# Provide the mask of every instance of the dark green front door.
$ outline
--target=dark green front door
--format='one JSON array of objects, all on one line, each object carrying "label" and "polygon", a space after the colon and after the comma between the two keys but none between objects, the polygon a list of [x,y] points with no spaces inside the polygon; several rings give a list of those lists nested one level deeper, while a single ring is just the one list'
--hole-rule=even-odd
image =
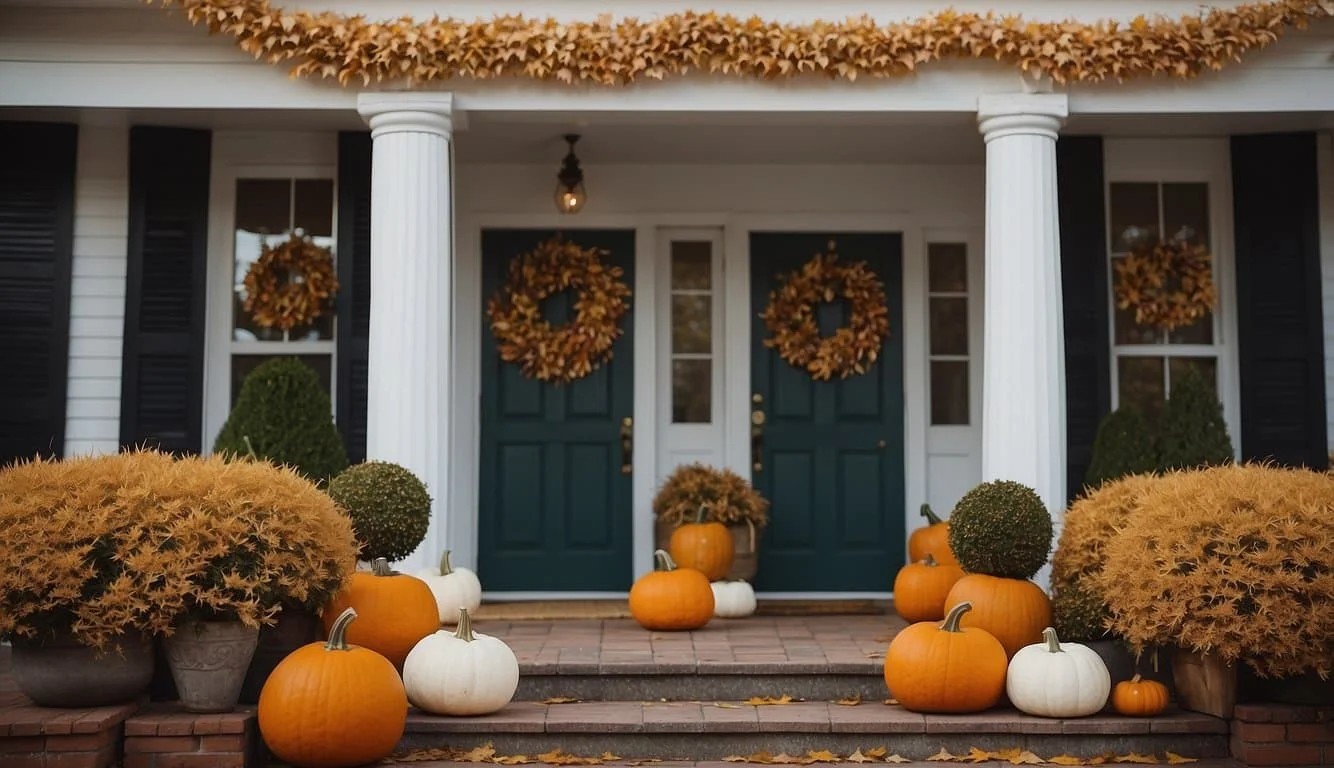
[{"label": "dark green front door", "polygon": [[[517,365],[501,361],[489,323],[483,318],[480,433],[479,544],[478,575],[488,590],[627,590],[631,583],[631,475],[621,470],[630,457],[623,454],[620,435],[622,420],[632,415],[633,385],[632,312],[621,319],[623,334],[613,347],[613,358],[584,378],[561,387],[526,377]],[[556,233],[548,230],[486,230],[482,236],[483,304],[502,288],[509,262]],[[586,247],[599,247],[611,252],[607,260],[625,270],[623,280],[633,287],[634,231],[563,231],[564,237]],[[571,313],[575,297],[566,292],[544,302],[544,317],[558,325]]]},{"label": "dark green front door", "polygon": [[[904,557],[904,519],[901,236],[897,234],[752,233],[749,244],[752,291],[752,408],[765,412],[759,440],[760,470],[753,473],[753,483],[771,503],[770,522],[762,543],[755,588],[766,591],[887,591]],[[783,274],[795,271],[815,254],[825,251],[833,239],[841,262],[865,261],[884,283],[888,299],[890,330],[877,361],[866,374],[818,382],[762,345],[769,334],[760,315]],[[838,302],[823,303],[817,313],[824,335],[847,323],[846,307]]]}]

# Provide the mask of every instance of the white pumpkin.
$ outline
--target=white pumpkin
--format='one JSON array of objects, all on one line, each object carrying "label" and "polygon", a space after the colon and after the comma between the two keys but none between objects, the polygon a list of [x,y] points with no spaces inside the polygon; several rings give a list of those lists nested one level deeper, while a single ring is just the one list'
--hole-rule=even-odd
[{"label": "white pumpkin", "polygon": [[1008,698],[1017,709],[1028,714],[1057,718],[1086,716],[1101,711],[1106,704],[1111,687],[1110,674],[1101,657],[1087,646],[1076,643],[1060,643],[1054,628],[1048,627],[1043,632],[1044,641],[1021,648],[1011,660],[1007,671],[1006,688]]},{"label": "white pumpkin", "polygon": [[744,580],[720,581],[711,582],[715,606],[714,616],[725,618],[732,618],[749,616],[755,612],[757,604],[756,598],[752,586]]},{"label": "white pumpkin", "polygon": [[443,715],[479,715],[499,711],[511,701],[516,691],[519,678],[519,667],[516,656],[508,645],[496,637],[473,632],[469,613],[464,609],[460,613],[457,629],[452,633],[441,629],[416,643],[404,662],[402,677],[408,700],[414,706],[429,713]]},{"label": "white pumpkin", "polygon": [[417,572],[416,576],[426,582],[436,600],[441,624],[458,624],[460,607],[475,612],[480,605],[482,589],[478,578],[474,571],[463,567],[455,568],[450,565],[450,550],[445,550],[442,555],[439,568],[424,568]]}]

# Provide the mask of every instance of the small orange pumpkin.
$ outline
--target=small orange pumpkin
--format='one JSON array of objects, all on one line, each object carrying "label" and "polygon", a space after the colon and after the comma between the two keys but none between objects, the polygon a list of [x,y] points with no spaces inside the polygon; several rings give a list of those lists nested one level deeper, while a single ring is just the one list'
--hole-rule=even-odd
[{"label": "small orange pumpkin", "polygon": [[344,609],[352,606],[364,619],[346,632],[350,643],[368,648],[385,656],[397,669],[401,670],[405,659],[417,642],[440,629],[439,610],[429,586],[419,578],[391,570],[385,558],[376,558],[370,572],[360,571],[354,573],[343,590],[337,593],[321,615],[326,632],[331,632],[334,622]]},{"label": "small orange pumpkin", "polygon": [[908,546],[910,561],[915,562],[923,560],[929,554],[933,555],[939,564],[959,564],[949,546],[948,539],[949,523],[940,519],[932,510],[929,504],[921,504],[920,515],[927,519],[929,525],[915,530],[910,534]]},{"label": "small orange pumpkin", "polygon": [[932,554],[928,553],[923,561],[907,565],[899,570],[893,586],[895,611],[905,620],[912,622],[943,619],[945,613],[946,599],[953,585],[965,575],[961,567],[955,564],[939,564]]},{"label": "small orange pumpkin", "polygon": [[916,712],[949,713],[965,713],[981,711],[996,705],[1005,689],[1007,662],[1005,650],[995,638],[985,631],[974,627],[961,627],[960,620],[972,607],[967,601],[954,605],[942,623],[918,622],[900,631],[889,645],[884,664],[884,678],[891,693],[905,709]]},{"label": "small orange pumpkin", "polygon": [[735,554],[735,545],[731,534],[725,525],[717,521],[705,522],[704,517],[707,507],[701,505],[695,523],[683,524],[674,530],[669,541],[668,551],[680,568],[692,568],[701,572],[712,582],[724,578],[730,570]]},{"label": "small orange pumpkin", "polygon": [[1131,680],[1118,682],[1112,692],[1112,704],[1115,711],[1120,714],[1130,716],[1152,716],[1162,713],[1166,708],[1169,701],[1169,692],[1167,686],[1159,681],[1143,679],[1137,672]]},{"label": "small orange pumpkin", "polygon": [[650,630],[692,630],[704,626],[713,615],[715,606],[713,592],[708,579],[698,569],[678,568],[672,558],[665,550],[655,550],[655,570],[644,575],[633,584],[629,594],[629,609],[634,619],[643,627]]},{"label": "small orange pumpkin", "polygon": [[310,768],[342,768],[377,762],[391,753],[404,733],[408,709],[405,687],[393,665],[379,653],[346,643],[347,626],[358,616],[354,608],[345,608],[333,624],[327,642],[315,642],[302,646],[279,662],[266,681],[259,696],[257,716],[260,732],[271,753],[285,762]]},{"label": "small orange pumpkin", "polygon": [[1052,623],[1052,612],[1050,599],[1040,587],[1028,580],[1005,578],[982,574],[969,573],[954,584],[946,598],[946,603],[952,605],[966,601],[972,603],[973,609],[963,620],[963,625],[981,628],[993,635],[1004,647],[1008,658],[1012,658],[1022,647],[1042,641],[1044,629]]}]

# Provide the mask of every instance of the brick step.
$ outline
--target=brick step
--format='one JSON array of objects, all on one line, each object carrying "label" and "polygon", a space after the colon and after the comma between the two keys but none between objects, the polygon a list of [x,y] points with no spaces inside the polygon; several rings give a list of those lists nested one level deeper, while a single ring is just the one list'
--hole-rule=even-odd
[{"label": "brick step", "polygon": [[490,743],[499,755],[540,755],[558,747],[568,754],[594,756],[609,752],[629,760],[715,760],[760,752],[795,755],[824,750],[841,755],[879,747],[911,760],[924,760],[944,748],[955,754],[967,754],[972,746],[989,751],[1020,747],[1044,758],[1065,754],[1089,758],[1109,752],[1119,755],[1174,752],[1192,758],[1228,758],[1228,723],[1215,717],[1173,710],[1157,718],[1145,719],[1105,715],[1065,720],[1031,717],[1012,710],[998,710],[972,715],[922,715],[876,701],[849,707],[825,701],[803,701],[782,705],[754,705],[725,701],[628,701],[555,704],[516,700],[499,713],[478,717],[446,718],[412,711],[399,752],[429,749],[469,750]]},{"label": "brick step", "polygon": [[[744,763],[720,761],[702,761],[662,760],[646,764],[657,768],[739,768],[758,765],[806,765],[811,763],[804,761],[793,763]],[[423,760],[415,759],[409,762],[397,762],[391,761],[380,764],[379,768],[477,768],[478,763],[458,760]],[[1231,759],[1202,759],[1189,764],[1189,768],[1243,768],[1243,764]],[[646,763],[639,761],[616,760],[599,763],[602,768],[642,768]],[[970,760],[966,765],[984,768],[1012,768],[1015,764],[1008,761],[990,760],[975,762]],[[892,764],[897,768],[941,768],[941,762],[911,761]],[[1108,763],[1104,765],[1136,765]],[[887,765],[882,761],[875,761],[881,765]],[[822,766],[828,763],[813,763]]]},{"label": "brick step", "polygon": [[522,668],[515,701],[542,701],[553,698],[574,698],[583,701],[693,701],[703,699],[713,701],[745,700],[754,697],[789,697],[813,701],[852,698],[880,702],[889,696],[881,668],[876,664],[844,665],[840,666],[797,664],[701,664],[695,665],[604,664],[594,670],[570,669],[542,672]]}]

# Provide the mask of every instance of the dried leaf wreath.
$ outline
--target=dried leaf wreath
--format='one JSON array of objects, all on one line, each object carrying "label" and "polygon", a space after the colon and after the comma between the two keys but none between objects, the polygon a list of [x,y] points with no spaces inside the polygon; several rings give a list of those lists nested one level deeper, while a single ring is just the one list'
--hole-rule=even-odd
[{"label": "dried leaf wreath", "polygon": [[327,248],[319,246],[298,232],[294,232],[288,240],[275,246],[263,245],[259,259],[250,266],[244,279],[246,297],[243,306],[255,324],[264,328],[278,328],[285,331],[310,324],[323,315],[339,287],[334,268],[332,252]]},{"label": "dried leaf wreath", "polygon": [[[764,340],[765,347],[776,349],[782,358],[793,366],[807,371],[815,380],[829,380],[836,375],[841,378],[865,373],[876,360],[889,327],[887,301],[884,285],[865,262],[840,263],[831,242],[828,254],[817,254],[797,272],[781,277],[782,285],[770,295],[769,303],[761,316],[772,336]],[[815,316],[819,303],[833,301],[840,296],[849,303],[851,322],[828,337],[822,337]]]},{"label": "dried leaf wreath", "polygon": [[[611,357],[613,345],[622,332],[618,322],[629,310],[630,288],[620,279],[624,271],[619,267],[605,265],[601,258],[609,253],[601,249],[583,247],[557,237],[541,243],[533,250],[510,261],[506,285],[488,302],[488,315],[503,361],[520,363],[524,375],[544,381],[564,384],[585,377]],[[575,317],[568,323],[556,327],[541,317],[542,300],[567,289],[579,292],[574,304]]]},{"label": "dried leaf wreath", "polygon": [[880,25],[869,17],[799,24],[702,12],[672,13],[645,22],[631,18],[568,22],[511,15],[468,21],[434,17],[426,22],[407,17],[380,21],[332,12],[315,13],[275,7],[267,0],[144,0],[182,8],[191,22],[235,37],[241,49],[269,62],[296,61],[292,75],[336,78],[339,83],[396,80],[425,83],[464,76],[479,79],[521,77],[569,83],[615,85],[698,72],[770,79],[812,73],[849,80],[906,75],[926,63],[957,58],[1000,61],[1059,82],[1095,82],[1161,75],[1186,78],[1218,69],[1276,41],[1286,31],[1334,15],[1334,0],[1269,0],[1182,16],[1090,21],[1034,21],[1017,15],[943,10],[915,19]]},{"label": "dried leaf wreath", "polygon": [[1121,259],[1115,266],[1117,307],[1122,310],[1134,308],[1136,324],[1168,331],[1189,325],[1208,314],[1214,305],[1215,289],[1212,274],[1212,257],[1205,246],[1174,239],[1169,242],[1144,245]]}]

